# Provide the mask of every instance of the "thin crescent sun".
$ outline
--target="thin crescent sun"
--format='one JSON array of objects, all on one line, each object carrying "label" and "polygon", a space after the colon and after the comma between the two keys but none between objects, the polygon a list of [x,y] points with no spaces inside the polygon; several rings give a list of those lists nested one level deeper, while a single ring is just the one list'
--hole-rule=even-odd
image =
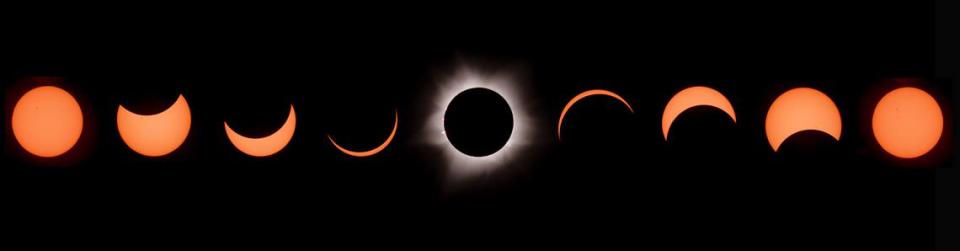
[{"label": "thin crescent sun", "polygon": [[332,136],[328,134],[327,136],[329,140],[337,149],[345,154],[356,157],[366,157],[374,155],[380,152],[386,148],[390,144],[394,137],[396,133],[398,124],[398,113],[399,112],[395,111],[395,119],[393,128],[391,132],[385,141],[380,145],[370,150],[364,151],[352,151],[345,148],[336,143]]},{"label": "thin crescent sun", "polygon": [[117,128],[122,140],[133,150],[139,154],[151,157],[157,157],[169,154],[178,148],[185,140],[189,133],[191,122],[191,114],[188,104],[183,95],[179,95],[175,103],[162,112],[151,115],[141,115],[129,111],[120,104],[117,113]]},{"label": "thin crescent sun", "polygon": [[727,98],[721,93],[711,88],[702,86],[694,86],[684,89],[673,96],[667,104],[663,113],[662,122],[662,129],[664,140],[667,140],[670,128],[675,119],[687,109],[698,106],[711,106],[720,109],[729,115],[732,120],[736,123],[736,116],[733,107]]},{"label": "thin crescent sun", "polygon": [[632,114],[634,112],[632,108],[628,102],[617,94],[610,91],[599,89],[594,89],[592,90],[585,91],[577,95],[569,101],[563,109],[560,115],[558,122],[557,131],[558,139],[561,139],[561,131],[562,125],[565,115],[572,106],[577,102],[582,99],[586,97],[597,95],[607,96],[614,98],[618,100],[626,106]]},{"label": "thin crescent sun", "polygon": [[838,141],[840,137],[842,124],[840,114],[836,104],[825,94],[813,88],[800,87],[790,90],[780,95],[771,105],[767,113],[765,125],[766,135],[771,146],[775,152],[788,137],[800,131],[813,130],[820,131],[828,134]]},{"label": "thin crescent sun", "polygon": [[296,127],[296,115],[293,105],[291,104],[288,117],[283,126],[272,134],[264,137],[256,138],[251,138],[240,135],[230,128],[225,120],[224,127],[229,140],[238,150],[248,155],[256,157],[266,157],[275,154],[284,148],[292,138]]}]

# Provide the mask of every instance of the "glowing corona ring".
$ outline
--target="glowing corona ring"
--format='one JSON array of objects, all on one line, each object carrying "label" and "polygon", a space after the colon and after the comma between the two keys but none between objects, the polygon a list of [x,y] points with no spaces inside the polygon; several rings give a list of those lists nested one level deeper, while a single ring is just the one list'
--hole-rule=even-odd
[{"label": "glowing corona ring", "polygon": [[[511,77],[506,75],[486,76],[481,76],[474,72],[467,69],[462,69],[448,81],[441,83],[433,103],[432,112],[426,123],[426,143],[439,149],[446,162],[449,171],[448,176],[455,179],[466,178],[486,173],[517,159],[531,144],[531,134],[534,118],[530,116],[529,108],[521,90]],[[479,87],[492,90],[501,96],[506,101],[510,108],[513,116],[513,127],[511,136],[500,150],[492,154],[478,157],[465,154],[459,151],[451,144],[444,131],[444,115],[446,107],[456,95],[466,90]]]}]

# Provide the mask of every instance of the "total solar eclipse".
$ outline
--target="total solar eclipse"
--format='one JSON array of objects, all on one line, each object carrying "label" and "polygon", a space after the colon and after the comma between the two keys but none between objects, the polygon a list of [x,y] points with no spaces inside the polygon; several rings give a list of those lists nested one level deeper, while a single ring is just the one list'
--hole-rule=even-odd
[{"label": "total solar eclipse", "polygon": [[499,94],[489,89],[483,88],[473,88],[461,92],[454,97],[449,104],[444,114],[443,124],[446,136],[456,149],[465,154],[476,157],[488,156],[502,149],[512,135],[514,122],[512,111],[506,100]]},{"label": "total solar eclipse", "polygon": [[[532,125],[536,125],[539,118],[531,111],[536,105],[527,94],[527,82],[522,80],[523,70],[479,71],[467,65],[463,65],[458,69],[441,78],[436,90],[430,94],[434,99],[428,108],[430,113],[424,124],[424,142],[440,153],[439,160],[444,163],[447,185],[455,186],[470,183],[465,181],[480,177],[487,177],[502,170],[509,170],[522,167],[522,163],[537,153],[530,150],[535,143],[537,137]],[[430,159],[438,156],[429,154]]]}]

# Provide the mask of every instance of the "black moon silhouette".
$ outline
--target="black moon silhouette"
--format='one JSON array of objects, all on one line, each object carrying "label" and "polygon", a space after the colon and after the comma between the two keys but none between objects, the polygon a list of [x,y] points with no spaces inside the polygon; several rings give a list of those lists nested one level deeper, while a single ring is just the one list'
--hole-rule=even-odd
[{"label": "black moon silhouette", "polygon": [[499,94],[489,89],[483,88],[473,88],[461,92],[452,99],[445,112],[443,122],[446,136],[455,148],[466,155],[477,157],[487,156],[497,152],[507,143],[511,136],[514,122],[511,108],[505,99]]}]

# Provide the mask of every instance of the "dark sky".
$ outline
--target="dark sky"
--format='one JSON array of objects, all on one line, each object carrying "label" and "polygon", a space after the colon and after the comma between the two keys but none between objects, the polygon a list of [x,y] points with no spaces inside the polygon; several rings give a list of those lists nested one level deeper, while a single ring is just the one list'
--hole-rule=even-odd
[{"label": "dark sky", "polygon": [[[37,83],[36,77],[50,77],[78,98],[88,122],[78,146],[62,159],[40,160],[25,153],[10,135],[10,123],[4,123],[4,161],[0,178],[7,205],[16,205],[19,219],[100,219],[117,222],[132,218],[169,223],[201,219],[245,226],[312,225],[322,229],[359,222],[412,221],[444,229],[555,232],[587,236],[616,232],[632,236],[634,246],[720,247],[731,246],[770,250],[782,246],[933,249],[935,172],[952,166],[953,84],[936,74],[933,4],[922,0],[895,3],[840,4],[807,2],[795,4],[700,3],[617,6],[582,6],[463,4],[433,10],[409,6],[376,10],[350,6],[315,11],[264,9],[244,11],[206,6],[180,12],[127,13],[117,16],[64,13],[61,19],[16,19],[0,55],[6,121],[18,96]],[[444,91],[466,68],[483,78],[506,77],[512,109],[525,111],[524,133],[511,135],[527,143],[479,174],[451,180],[452,170],[475,163],[452,160],[450,148],[429,142],[437,137],[430,125]],[[906,85],[922,87],[939,100],[949,128],[937,148],[919,160],[900,161],[882,152],[868,129],[873,106],[884,92]],[[762,130],[768,106],[782,92],[800,86],[816,88],[830,96],[840,110],[844,128],[839,142],[820,132],[803,132],[791,137],[777,153],[771,150]],[[128,149],[116,134],[115,113],[119,103],[139,113],[160,112],[180,94],[188,99],[193,117],[191,133],[178,151],[161,158],[145,158]],[[692,108],[674,122],[669,143],[663,140],[659,124],[664,106],[673,94],[691,85],[711,86],[726,95],[737,111],[736,124],[717,109]],[[284,122],[290,103],[297,108],[298,122],[295,137],[282,152],[267,158],[251,158],[234,149],[223,134],[223,120],[243,135],[267,136]],[[579,102],[564,120],[564,141],[557,141],[554,130],[561,110],[570,98],[587,89],[613,90],[633,106],[633,114],[612,98],[592,98]],[[397,136],[389,147],[374,157],[358,159],[341,154],[327,141],[327,134],[337,135],[338,142],[363,150],[378,145],[392,126],[394,111],[399,117]],[[481,130],[486,123],[470,123],[470,129]],[[466,109],[483,110],[482,102]]]}]

